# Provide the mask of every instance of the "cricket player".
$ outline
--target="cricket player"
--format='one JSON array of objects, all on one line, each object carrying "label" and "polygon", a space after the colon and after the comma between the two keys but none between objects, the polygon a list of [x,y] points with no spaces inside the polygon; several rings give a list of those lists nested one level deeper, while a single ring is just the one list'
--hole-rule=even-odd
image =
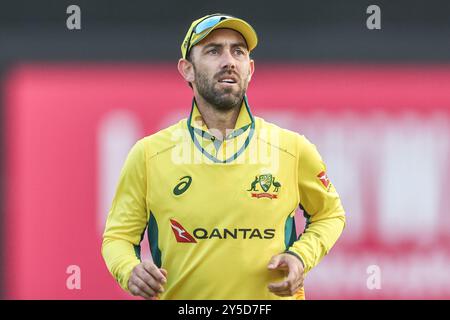
[{"label": "cricket player", "polygon": [[[345,214],[338,194],[327,176],[326,167],[315,146],[302,135],[279,127],[252,115],[246,91],[256,66],[250,55],[259,42],[255,30],[244,20],[226,14],[212,14],[194,21],[187,32],[181,47],[182,58],[178,62],[179,73],[194,91],[190,115],[173,125],[138,141],[130,151],[123,168],[106,224],[102,247],[102,254],[109,270],[122,288],[133,295],[153,299],[305,299],[304,276],[326,256],[341,234],[345,224]],[[298,208],[302,209],[307,222],[303,233],[297,237],[294,216]],[[140,245],[147,230],[152,259],[140,261]],[[283,92],[273,92],[273,105],[277,104],[276,95]]]}]

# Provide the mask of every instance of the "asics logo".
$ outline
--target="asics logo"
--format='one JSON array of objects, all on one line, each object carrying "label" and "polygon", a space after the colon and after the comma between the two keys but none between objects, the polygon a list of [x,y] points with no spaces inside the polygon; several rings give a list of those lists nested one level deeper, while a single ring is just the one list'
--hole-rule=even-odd
[{"label": "asics logo", "polygon": [[177,196],[182,194],[188,189],[191,184],[192,180],[192,177],[188,176],[185,176],[181,178],[179,183],[174,187],[173,191],[174,195],[178,195]]}]

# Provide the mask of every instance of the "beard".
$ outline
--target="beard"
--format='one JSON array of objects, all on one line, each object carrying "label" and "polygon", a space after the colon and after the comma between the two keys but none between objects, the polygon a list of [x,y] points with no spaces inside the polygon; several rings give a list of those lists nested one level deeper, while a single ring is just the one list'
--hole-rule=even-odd
[{"label": "beard", "polygon": [[194,65],[195,79],[195,83],[199,94],[212,106],[217,110],[222,111],[228,111],[240,107],[248,85],[248,81],[239,81],[236,83],[237,89],[233,87],[218,88],[217,86],[218,82],[216,78],[218,78],[226,74],[231,74],[231,72],[227,71],[219,73],[217,76],[210,79],[207,74],[197,70]]}]

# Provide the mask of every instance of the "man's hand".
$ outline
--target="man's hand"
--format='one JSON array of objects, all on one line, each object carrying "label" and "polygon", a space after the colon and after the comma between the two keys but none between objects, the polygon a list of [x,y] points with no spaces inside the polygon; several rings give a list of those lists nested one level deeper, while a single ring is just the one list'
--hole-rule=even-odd
[{"label": "man's hand", "polygon": [[296,257],[290,254],[284,253],[275,256],[272,258],[268,266],[268,270],[285,270],[288,274],[286,280],[281,282],[275,283],[270,283],[268,287],[270,292],[282,297],[292,296],[299,289],[303,287],[304,275],[304,267],[302,262]]},{"label": "man's hand", "polygon": [[157,294],[164,292],[163,286],[167,281],[167,271],[164,269],[159,269],[152,261],[146,260],[137,265],[132,271],[128,283],[128,287],[131,293],[135,296],[140,296],[146,299],[153,299],[159,295]]}]

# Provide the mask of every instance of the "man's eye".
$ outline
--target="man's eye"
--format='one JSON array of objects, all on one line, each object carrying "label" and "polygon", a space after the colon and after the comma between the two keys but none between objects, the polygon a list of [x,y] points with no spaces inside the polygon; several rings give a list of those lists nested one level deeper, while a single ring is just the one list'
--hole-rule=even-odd
[{"label": "man's eye", "polygon": [[235,51],[238,55],[242,55],[246,53],[244,51],[240,49],[236,49]]},{"label": "man's eye", "polygon": [[216,49],[212,49],[207,52],[211,54],[216,54],[218,51]]}]

